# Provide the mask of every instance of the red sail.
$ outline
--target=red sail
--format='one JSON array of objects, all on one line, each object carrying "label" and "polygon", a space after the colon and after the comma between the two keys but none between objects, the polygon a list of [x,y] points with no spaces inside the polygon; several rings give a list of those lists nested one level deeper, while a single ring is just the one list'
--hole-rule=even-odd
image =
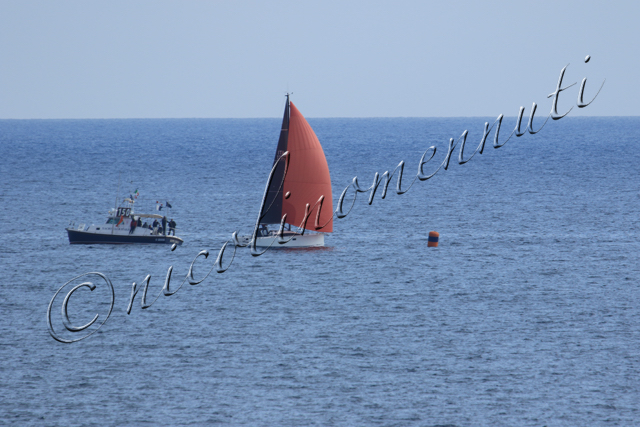
[{"label": "red sail", "polygon": [[[283,187],[283,194],[291,193],[289,198],[284,198],[281,212],[287,214],[286,222],[295,226],[300,226],[304,219],[306,203],[310,205],[311,210],[305,228],[312,231],[333,232],[333,210],[331,180],[328,165],[323,150],[317,137],[311,127],[293,103],[290,102],[290,115],[287,148],[290,154],[289,164]],[[315,224],[319,204],[314,208],[321,196],[324,196],[319,222],[320,229],[316,229]]]}]

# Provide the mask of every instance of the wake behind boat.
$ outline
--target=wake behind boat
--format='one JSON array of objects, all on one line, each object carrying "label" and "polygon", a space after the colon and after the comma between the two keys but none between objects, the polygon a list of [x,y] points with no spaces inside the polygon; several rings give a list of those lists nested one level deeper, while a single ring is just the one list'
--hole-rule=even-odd
[{"label": "wake behind boat", "polygon": [[133,207],[134,201],[128,197],[121,206],[109,211],[106,224],[86,226],[82,224],[66,228],[70,244],[173,244],[182,245],[183,240],[175,235],[176,224],[172,217],[169,221],[166,216],[159,214],[134,213]]},{"label": "wake behind boat", "polygon": [[[290,100],[287,93],[285,108],[280,136],[273,165],[275,168],[271,182],[266,192],[264,205],[256,238],[256,247],[311,247],[324,246],[325,233],[333,232],[332,190],[329,169],[322,147],[314,131],[300,112]],[[281,244],[277,238],[281,220],[286,213],[284,238],[288,242]],[[251,236],[240,236],[237,240],[245,246],[251,243]],[[285,161],[280,156],[289,151],[289,160],[285,176]],[[318,208],[321,214],[318,219],[319,229],[315,227]],[[307,204],[310,204],[311,214],[305,213]],[[321,207],[313,207],[321,199]],[[292,232],[291,226],[298,229]],[[305,223],[305,214],[309,217]]]}]

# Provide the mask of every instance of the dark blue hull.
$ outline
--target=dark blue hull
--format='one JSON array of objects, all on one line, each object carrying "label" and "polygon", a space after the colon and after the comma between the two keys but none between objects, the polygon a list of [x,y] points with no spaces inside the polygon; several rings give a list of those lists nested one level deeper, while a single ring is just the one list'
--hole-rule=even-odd
[{"label": "dark blue hull", "polygon": [[184,241],[176,236],[154,235],[141,236],[131,235],[103,234],[91,233],[82,231],[67,229],[70,244],[174,244],[181,245]]}]

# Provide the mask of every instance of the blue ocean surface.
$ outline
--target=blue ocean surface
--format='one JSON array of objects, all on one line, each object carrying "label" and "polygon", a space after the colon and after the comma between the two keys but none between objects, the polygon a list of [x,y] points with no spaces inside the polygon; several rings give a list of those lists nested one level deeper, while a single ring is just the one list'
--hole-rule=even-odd
[{"label": "blue ocean surface", "polygon": [[[176,291],[200,251],[210,251],[193,263],[194,278],[202,279],[214,265],[218,252],[234,231],[251,234],[279,136],[280,119],[73,120],[0,120],[0,213],[3,244],[0,249],[0,425],[119,426],[123,425],[400,426],[640,426],[640,150],[640,118],[568,117],[548,123],[540,133],[514,138],[494,150],[492,133],[483,152],[462,166],[458,164],[459,143],[448,168],[427,181],[416,181],[406,194],[396,195],[396,172],[385,199],[359,194],[349,215],[336,221],[323,249],[277,249],[253,258],[247,248],[227,249],[223,257],[226,273],[211,272],[198,286],[186,283],[173,296],[161,292],[169,267],[173,266],[170,289]],[[421,156],[432,144],[438,150],[423,172],[433,172],[445,157],[449,140],[469,129],[465,158],[477,148],[485,122],[496,118],[442,118],[342,119],[308,119],[323,146],[332,176],[334,203],[356,175],[362,188],[371,185],[373,178],[405,161],[403,190],[414,180]],[[137,211],[153,212],[158,202],[173,205],[166,215],[175,219],[184,244],[172,251],[169,245],[70,245],[64,228],[71,224],[104,224],[108,209],[138,189]],[[110,279],[115,295],[111,316],[95,334],[81,341],[66,345],[51,338],[46,313],[53,295],[69,280],[96,271]],[[76,327],[99,315],[98,324],[105,319],[112,299],[107,284],[95,274],[73,280],[55,299],[50,315],[55,332],[69,339],[83,334],[67,332],[62,323],[61,304],[70,287],[89,281],[97,285],[94,292],[83,286],[69,298],[69,318]],[[133,282],[140,284],[151,275],[147,302],[154,305],[141,309],[141,290],[127,315]],[[515,118],[505,118],[500,134],[502,143],[515,124]],[[439,247],[427,248],[429,230],[440,232]],[[348,192],[345,210],[354,197]]]}]

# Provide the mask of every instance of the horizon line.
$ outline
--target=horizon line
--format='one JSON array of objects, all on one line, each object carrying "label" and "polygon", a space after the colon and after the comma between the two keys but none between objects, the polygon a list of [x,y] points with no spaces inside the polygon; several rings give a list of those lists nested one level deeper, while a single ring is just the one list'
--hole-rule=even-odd
[{"label": "horizon line", "polygon": [[[275,119],[282,119],[278,115],[271,117],[86,117],[80,118],[76,117],[40,118],[0,118],[0,120],[69,120],[252,120]],[[423,119],[474,118],[491,118],[500,116],[486,115],[476,115],[472,116],[352,116],[308,117],[305,116],[306,119]],[[587,118],[585,117],[593,118],[608,117],[606,118],[622,117],[629,118],[640,117],[640,115],[584,115],[574,116],[568,115],[563,118]],[[517,118],[517,115],[503,115],[504,118]],[[540,119],[547,117],[542,115],[535,115]],[[524,115],[528,118],[530,116]]]}]

